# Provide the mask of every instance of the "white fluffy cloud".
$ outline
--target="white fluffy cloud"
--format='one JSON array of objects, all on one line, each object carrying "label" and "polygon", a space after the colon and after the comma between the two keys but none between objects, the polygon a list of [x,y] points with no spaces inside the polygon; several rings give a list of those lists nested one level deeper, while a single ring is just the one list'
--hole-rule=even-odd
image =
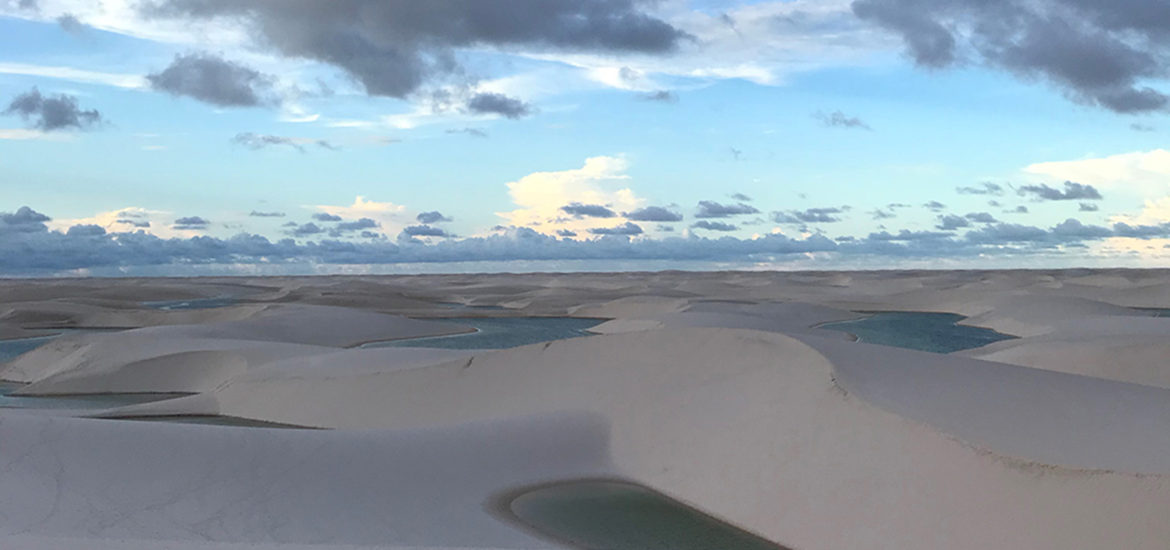
[{"label": "white fluffy cloud", "polygon": [[[509,193],[517,208],[511,211],[498,213],[509,225],[527,227],[547,235],[555,235],[559,231],[576,232],[576,240],[591,237],[589,230],[613,227],[628,221],[619,214],[645,206],[645,200],[636,196],[633,190],[625,186],[629,179],[625,172],[629,163],[621,156],[599,156],[586,159],[582,168],[548,172],[535,172],[508,184]],[[585,205],[601,205],[615,212],[617,216],[605,218],[572,215],[561,208],[575,203]]]},{"label": "white fluffy cloud", "polygon": [[1102,157],[1076,160],[1038,163],[1027,166],[1024,170],[1026,174],[1052,180],[1069,181],[1092,185],[1103,189],[1129,192],[1148,199],[1153,199],[1170,195],[1170,151],[1163,149],[1156,149],[1151,151],[1126,153]]},{"label": "white fluffy cloud", "polygon": [[363,196],[357,196],[351,205],[318,205],[311,207],[315,210],[340,217],[345,220],[359,220],[363,218],[369,218],[379,223],[377,231],[393,237],[405,227],[414,222],[414,213],[408,211],[406,207],[392,202],[379,202],[368,199]]}]

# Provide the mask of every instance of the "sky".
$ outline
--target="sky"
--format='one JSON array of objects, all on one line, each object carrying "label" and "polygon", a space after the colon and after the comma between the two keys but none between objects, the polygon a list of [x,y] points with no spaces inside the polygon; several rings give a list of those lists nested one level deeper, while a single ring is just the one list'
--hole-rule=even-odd
[{"label": "sky", "polygon": [[1140,0],[589,0],[290,0],[275,2],[228,0],[0,0],[0,276],[376,273],[579,270],[1170,267],[1170,153],[1166,143],[1170,102],[1170,4]]}]

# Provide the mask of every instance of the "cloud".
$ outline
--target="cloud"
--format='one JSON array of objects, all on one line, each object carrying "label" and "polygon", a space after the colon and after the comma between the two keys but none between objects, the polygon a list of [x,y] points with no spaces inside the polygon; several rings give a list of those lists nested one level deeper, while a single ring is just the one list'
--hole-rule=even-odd
[{"label": "cloud", "polygon": [[982,182],[976,186],[965,186],[957,187],[955,191],[959,194],[980,195],[991,195],[998,196],[1002,195],[1004,191],[1001,185],[991,182]]},{"label": "cloud", "polygon": [[1099,206],[1095,204],[1082,202],[1078,206],[1078,211],[1083,212],[1095,212],[1099,210]]},{"label": "cloud", "polygon": [[466,127],[458,129],[450,129],[446,130],[446,134],[465,134],[472,137],[481,138],[487,138],[488,136],[487,132],[483,129],[471,127]]},{"label": "cloud", "polygon": [[535,172],[507,184],[510,197],[517,207],[512,211],[496,213],[510,226],[531,228],[547,235],[552,235],[563,228],[577,233],[579,238],[589,233],[589,229],[610,226],[613,219],[605,218],[567,216],[561,208],[566,205],[603,205],[614,212],[635,211],[642,207],[644,201],[636,196],[632,189],[620,185],[629,179],[625,172],[629,164],[621,157],[598,156],[586,159],[582,168],[559,171]]},{"label": "cloud", "polygon": [[737,225],[720,222],[716,222],[705,220],[699,220],[689,227],[714,231],[725,232],[734,231],[738,229]]},{"label": "cloud", "polygon": [[556,235],[563,237],[569,238],[579,236],[576,232],[566,229],[556,230]]},{"label": "cloud", "polygon": [[873,130],[870,126],[860,119],[853,116],[849,116],[838,110],[831,113],[817,112],[812,116],[821,122],[823,126],[830,127],[853,128],[868,130]]},{"label": "cloud", "polygon": [[420,212],[416,217],[416,220],[423,225],[430,224],[453,221],[452,218],[444,215],[438,211]]},{"label": "cloud", "polygon": [[731,198],[741,202],[750,202],[753,200],[752,197],[742,193],[734,193],[728,196]]},{"label": "cloud", "polygon": [[590,228],[589,233],[596,235],[607,235],[628,236],[639,235],[643,233],[643,229],[638,225],[631,222],[625,222],[624,224],[613,227]]},{"label": "cloud", "polygon": [[1026,80],[1043,79],[1062,90],[1070,99],[1121,113],[1145,112],[1165,109],[1169,98],[1142,82],[1165,77],[1170,57],[1170,11],[1162,3],[1138,1],[1114,2],[1103,0],[1056,0],[1037,2],[1026,0],[1002,0],[991,2],[976,0],[855,0],[852,5],[857,16],[901,35],[908,52],[920,66],[936,69],[958,65],[971,58]]},{"label": "cloud", "polygon": [[[398,234],[405,226],[413,224],[415,216],[407,212],[407,207],[390,202],[379,202],[370,200],[363,196],[357,196],[352,204],[347,206],[321,205],[313,206],[316,210],[337,216],[347,220],[353,220],[370,219],[387,234]],[[373,227],[366,227],[363,229],[370,229]]]},{"label": "cloud", "polygon": [[4,235],[14,233],[31,233],[48,231],[48,227],[44,224],[52,219],[47,216],[34,210],[27,206],[23,206],[14,212],[8,213],[0,212],[0,235]]},{"label": "cloud", "polygon": [[296,237],[303,237],[325,233],[325,229],[312,222],[298,225],[294,224],[288,233]]},{"label": "cloud", "polygon": [[273,99],[267,96],[271,90],[273,78],[252,69],[209,53],[204,52],[176,55],[168,67],[157,73],[147,75],[147,79],[153,89],[177,96],[185,96],[222,107],[251,107],[274,103]]},{"label": "cloud", "polygon": [[79,35],[83,33],[88,27],[83,23],[74,15],[69,13],[66,13],[59,16],[55,19],[61,29],[70,34]]},{"label": "cloud", "polygon": [[772,213],[772,220],[777,223],[793,224],[810,223],[832,223],[842,221],[838,215],[844,212],[844,208],[832,207],[822,207],[803,210],[780,211]]},{"label": "cloud", "polygon": [[467,104],[468,111],[477,114],[495,114],[511,119],[519,119],[531,114],[531,108],[526,102],[497,93],[478,93],[471,97]]},{"label": "cloud", "polygon": [[1138,123],[1130,123],[1130,129],[1137,132],[1152,132],[1157,131],[1155,127],[1150,125]]},{"label": "cloud", "polygon": [[649,206],[629,212],[622,213],[624,217],[630,220],[636,221],[653,222],[675,222],[683,220],[683,215],[661,206]]},{"label": "cloud", "polygon": [[561,207],[560,210],[565,213],[579,218],[582,217],[608,218],[616,217],[617,213],[603,205],[597,204],[583,204],[575,202]]},{"label": "cloud", "polygon": [[189,216],[185,217],[176,218],[172,225],[172,229],[179,230],[205,230],[210,223],[210,221],[198,216]]},{"label": "cloud", "polygon": [[730,204],[723,204],[712,201],[705,200],[699,202],[697,210],[695,214],[695,218],[724,218],[741,215],[759,213],[759,210],[752,206],[744,203]]},{"label": "cloud", "polygon": [[71,237],[91,237],[102,236],[106,234],[106,230],[100,226],[92,224],[88,224],[84,225],[75,225],[68,228],[66,232],[66,236]]},{"label": "cloud", "polygon": [[243,20],[259,42],[289,57],[310,59],[339,67],[361,84],[369,95],[405,98],[426,85],[445,80],[464,78],[466,73],[454,51],[463,48],[533,49],[554,52],[625,53],[665,54],[674,51],[689,35],[640,10],[640,3],[630,0],[606,0],[602,2],[580,2],[576,0],[545,0],[519,3],[509,10],[488,2],[418,2],[412,0],[304,2],[250,3],[215,0],[162,0],[146,5],[142,12],[151,17],[208,19],[222,17]]},{"label": "cloud", "polygon": [[932,200],[922,205],[929,210],[937,212],[945,209],[946,205],[940,202]]},{"label": "cloud", "polygon": [[340,222],[334,226],[333,231],[336,232],[345,232],[356,231],[366,229],[371,229],[379,227],[379,223],[370,218],[361,218],[357,220]]},{"label": "cloud", "polygon": [[1011,210],[1006,211],[1006,213],[1020,214],[1024,214],[1029,213],[1029,209],[1025,206],[1021,205]]},{"label": "cloud", "polygon": [[55,96],[43,96],[35,86],[30,91],[17,95],[2,114],[9,115],[17,115],[26,121],[31,123],[33,128],[47,132],[69,129],[88,129],[100,123],[103,119],[97,110],[81,110],[75,97],[62,94]]},{"label": "cloud", "polygon": [[896,218],[896,214],[891,211],[888,211],[880,209],[876,209],[869,212],[874,220],[878,220],[891,219]]},{"label": "cloud", "polygon": [[995,223],[998,221],[990,213],[984,212],[973,212],[965,215],[965,219],[978,223]]},{"label": "cloud", "polygon": [[1163,149],[1125,153],[1102,157],[1063,161],[1037,163],[1024,167],[1025,174],[1044,179],[1054,179],[1060,181],[1076,181],[1106,190],[1112,189],[1129,191],[1148,197],[1154,195],[1170,195],[1170,151]]},{"label": "cloud", "polygon": [[342,217],[324,212],[318,212],[311,215],[311,218],[314,220],[324,222],[337,222],[342,221]]},{"label": "cloud", "polygon": [[939,221],[935,228],[945,231],[953,231],[960,228],[965,228],[971,225],[970,221],[966,218],[954,215],[943,215],[938,217]]},{"label": "cloud", "polygon": [[411,237],[448,237],[449,235],[446,231],[441,228],[431,226],[423,224],[425,225],[419,225],[409,226],[403,229],[402,233]]},{"label": "cloud", "polygon": [[274,211],[270,212],[256,211],[254,210],[249,213],[250,218],[251,217],[271,218],[276,217],[285,217],[286,214],[283,212],[278,212]]},{"label": "cloud", "polygon": [[259,150],[271,146],[288,146],[302,153],[306,152],[304,145],[313,144],[321,148],[332,150],[337,149],[326,140],[271,135],[246,132],[237,134],[232,140],[232,142],[252,150]]},{"label": "cloud", "polygon": [[1038,200],[1058,201],[1069,200],[1101,200],[1102,197],[1098,190],[1091,185],[1083,184],[1070,181],[1065,181],[1063,191],[1053,188],[1045,184],[1020,186],[1017,191],[1020,196],[1032,195]]},{"label": "cloud", "polygon": [[639,98],[646,101],[662,103],[676,103],[678,100],[678,95],[672,91],[666,90],[659,90],[646,93],[640,95]]}]

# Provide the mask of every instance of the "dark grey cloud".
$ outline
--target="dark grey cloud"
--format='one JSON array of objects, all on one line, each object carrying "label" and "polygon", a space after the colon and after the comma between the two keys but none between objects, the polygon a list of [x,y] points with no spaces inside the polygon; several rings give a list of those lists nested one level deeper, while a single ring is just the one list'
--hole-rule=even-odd
[{"label": "dark grey cloud", "polygon": [[430,224],[453,221],[452,218],[444,215],[438,211],[429,211],[420,213],[416,216],[416,220],[422,224]]},{"label": "dark grey cloud", "polygon": [[890,211],[880,209],[876,209],[870,212],[873,219],[877,220],[888,219],[892,219],[896,217],[896,214]]},{"label": "dark grey cloud", "polygon": [[448,237],[449,235],[446,231],[441,228],[427,225],[424,224],[405,227],[402,231],[403,234],[412,237]]},{"label": "dark grey cloud", "polygon": [[648,206],[629,212],[623,213],[623,216],[630,220],[636,221],[655,222],[675,222],[683,220],[683,215],[664,207],[658,206]]},{"label": "dark grey cloud", "polygon": [[954,215],[943,215],[938,218],[939,222],[936,226],[936,228],[944,231],[953,231],[960,228],[970,227],[971,223],[967,218]]},{"label": "dark grey cloud", "polygon": [[714,231],[725,232],[734,231],[738,229],[738,226],[722,222],[703,220],[699,220],[689,227]]},{"label": "dark grey cloud", "polygon": [[988,212],[973,212],[965,215],[965,219],[978,223],[996,223],[998,220]]},{"label": "dark grey cloud", "polygon": [[1006,211],[1005,213],[1022,214],[1029,213],[1029,209],[1025,206],[1021,205],[1011,210]]},{"label": "dark grey cloud", "polygon": [[281,2],[246,2],[238,0],[159,0],[145,4],[143,10],[148,16],[206,18],[223,16],[246,21],[260,42],[289,57],[307,58],[339,67],[364,86],[368,94],[404,98],[427,85],[444,80],[468,78],[453,51],[462,48],[479,47],[577,52],[667,54],[690,36],[641,10],[641,2],[633,0],[505,0],[497,3],[478,0],[335,0],[328,2],[297,0]]},{"label": "dark grey cloud", "polygon": [[125,219],[118,219],[114,222],[118,224],[128,225],[135,228],[142,228],[142,229],[151,227],[151,222],[145,220]]},{"label": "dark grey cloud", "polygon": [[643,228],[636,224],[630,222],[626,222],[618,226],[607,228],[593,228],[589,229],[589,233],[596,235],[604,235],[627,236],[639,235],[643,233]]},{"label": "dark grey cloud", "polygon": [[336,148],[326,140],[317,140],[302,138],[262,134],[258,134],[250,132],[244,132],[236,135],[232,140],[233,143],[240,145],[252,150],[259,150],[271,146],[288,146],[302,153],[307,152],[303,144],[310,143],[322,148],[330,150],[335,150]]},{"label": "dark grey cloud", "polygon": [[922,205],[929,210],[937,212],[946,209],[946,205],[940,202],[932,200]]},{"label": "dark grey cloud", "polygon": [[1062,90],[1072,100],[1123,113],[1163,110],[1170,100],[1164,93],[1144,85],[1146,80],[1164,78],[1170,70],[1170,3],[1139,0],[1049,0],[1040,2],[1026,0],[855,0],[852,5],[855,14],[901,35],[909,53],[921,67],[942,68],[973,60],[1011,73],[1025,80],[1043,79]]},{"label": "dark grey cloud", "polygon": [[567,214],[579,218],[583,217],[606,218],[616,217],[618,214],[611,209],[603,205],[595,204],[584,204],[575,202],[568,205],[563,206],[559,209]]},{"label": "dark grey cloud", "polygon": [[467,103],[467,107],[470,112],[478,114],[496,114],[511,119],[518,119],[529,115],[532,111],[530,105],[521,100],[496,93],[479,93],[471,97]]},{"label": "dark grey cloud", "polygon": [[14,212],[8,213],[4,212],[0,212],[0,235],[15,233],[31,233],[48,231],[45,222],[51,221],[51,218],[26,206],[22,206]]},{"label": "dark grey cloud", "polygon": [[750,202],[753,200],[752,197],[742,193],[734,193],[728,196],[733,199],[742,202]]},{"label": "dark grey cloud", "polygon": [[561,229],[556,231],[556,234],[561,237],[573,237],[578,236],[576,232],[566,229]]},{"label": "dark grey cloud", "polygon": [[83,33],[88,27],[78,19],[75,15],[68,13],[60,15],[55,19],[61,29],[70,34],[79,35]]},{"label": "dark grey cloud", "polygon": [[713,201],[708,201],[704,200],[699,202],[695,217],[698,218],[725,218],[739,215],[759,213],[759,210],[752,206],[744,203],[730,204],[723,204]]},{"label": "dark grey cloud", "polygon": [[678,101],[678,95],[672,91],[664,90],[659,90],[652,92],[646,93],[639,96],[642,100],[661,103],[674,103]]},{"label": "dark grey cloud", "polygon": [[850,116],[838,110],[830,113],[818,112],[812,116],[818,120],[826,127],[835,127],[873,130],[870,126],[859,118],[854,116]]},{"label": "dark grey cloud", "polygon": [[205,229],[211,222],[199,216],[188,216],[186,217],[180,217],[173,222],[172,228],[178,230],[200,230]]},{"label": "dark grey cloud", "polygon": [[177,55],[168,67],[161,71],[146,76],[153,89],[177,96],[185,96],[218,106],[229,107],[251,107],[274,102],[270,95],[273,78],[255,70],[209,53],[204,52]]},{"label": "dark grey cloud", "polygon": [[39,4],[37,0],[18,0],[17,7],[22,10],[33,12],[40,12]]},{"label": "dark grey cloud", "polygon": [[298,225],[294,223],[291,230],[288,233],[296,237],[301,237],[325,233],[325,229],[312,222],[307,223]]},{"label": "dark grey cloud", "polygon": [[1053,188],[1045,184],[1020,186],[1017,191],[1019,195],[1032,195],[1038,200],[1058,201],[1069,200],[1101,200],[1102,196],[1097,189],[1090,185],[1067,181],[1065,181],[1063,191]]},{"label": "dark grey cloud", "polygon": [[956,188],[956,192],[960,194],[981,195],[994,195],[998,196],[1003,194],[1004,190],[1002,185],[991,182],[982,182],[975,186],[962,186]]},{"label": "dark grey cloud", "polygon": [[70,237],[101,236],[106,234],[106,230],[100,226],[92,224],[81,224],[69,227],[66,232],[66,235]]},{"label": "dark grey cloud", "polygon": [[338,222],[342,220],[340,216],[324,212],[320,212],[312,214],[311,218],[316,221],[327,222]]},{"label": "dark grey cloud", "polygon": [[839,214],[843,213],[846,209],[835,207],[823,207],[819,208],[811,208],[803,210],[795,210],[772,212],[772,220],[777,223],[793,224],[802,223],[833,223],[841,221]]},{"label": "dark grey cloud", "polygon": [[62,94],[55,96],[43,96],[35,86],[29,91],[18,95],[12,99],[3,114],[20,116],[34,128],[45,131],[53,131],[69,129],[87,129],[97,125],[103,120],[98,110],[84,110],[80,108],[75,97]]},{"label": "dark grey cloud", "polygon": [[1095,212],[1099,210],[1099,206],[1093,203],[1089,203],[1081,202],[1079,205],[1078,211],[1083,212]]},{"label": "dark grey cloud", "polygon": [[447,134],[465,134],[472,137],[483,138],[487,138],[488,136],[487,132],[483,129],[471,127],[465,127],[465,128],[445,130]]},{"label": "dark grey cloud", "polygon": [[361,218],[357,220],[341,222],[334,226],[334,231],[346,232],[377,228],[379,225],[375,220],[368,218]]},{"label": "dark grey cloud", "polygon": [[262,217],[266,218],[279,217],[285,217],[286,214],[283,212],[279,212],[273,211],[269,212],[252,210],[249,214],[250,217]]}]

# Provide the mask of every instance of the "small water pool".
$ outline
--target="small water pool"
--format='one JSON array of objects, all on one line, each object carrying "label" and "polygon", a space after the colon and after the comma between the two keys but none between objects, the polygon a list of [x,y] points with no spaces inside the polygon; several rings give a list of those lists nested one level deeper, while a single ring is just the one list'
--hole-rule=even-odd
[{"label": "small water pool", "polygon": [[507,510],[518,521],[537,532],[556,540],[584,549],[629,550],[786,550],[784,547],[705,514],[652,490],[630,483],[606,480],[588,480],[559,483],[536,488],[515,496],[506,504]]},{"label": "small water pool", "polygon": [[367,343],[362,348],[391,347],[417,347],[451,349],[502,349],[569,338],[588,336],[587,329],[602,323],[602,319],[561,317],[456,318],[439,318],[434,320],[464,324],[474,328],[477,332],[446,336],[408,339]]},{"label": "small water pool", "polygon": [[925,312],[878,312],[861,319],[825,324],[819,328],[847,332],[854,335],[862,342],[938,353],[948,353],[975,348],[1015,337],[984,328],[956,324],[966,317],[957,314]]},{"label": "small water pool", "polygon": [[58,334],[44,336],[3,340],[0,340],[0,363],[7,362],[17,357],[51,341],[60,335]]},{"label": "small water pool", "polygon": [[144,307],[162,310],[183,310],[210,309],[228,306],[235,304],[239,301],[236,298],[228,296],[215,297],[181,300],[151,301],[140,303]]}]

